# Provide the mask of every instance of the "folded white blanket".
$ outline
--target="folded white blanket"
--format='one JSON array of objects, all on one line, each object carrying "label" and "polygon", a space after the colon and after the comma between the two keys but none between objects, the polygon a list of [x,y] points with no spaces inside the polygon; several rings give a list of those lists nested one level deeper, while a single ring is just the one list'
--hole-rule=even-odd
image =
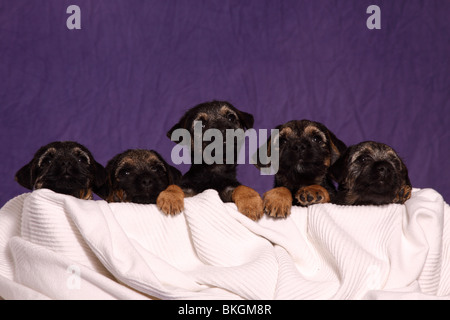
[{"label": "folded white blanket", "polygon": [[97,200],[81,200],[43,189],[15,197],[0,210],[0,297],[11,299],[271,299],[421,299],[450,298],[450,258],[449,254],[450,232],[449,226],[450,208],[438,193],[430,189],[415,189],[410,200],[404,205],[366,206],[339,206],[331,204],[314,205],[308,208],[293,207],[291,215],[285,219],[273,219],[266,216],[256,223],[240,214],[233,203],[222,203],[216,191],[208,190],[192,198],[185,199],[185,212],[175,216],[166,216],[153,205],[113,203]]}]

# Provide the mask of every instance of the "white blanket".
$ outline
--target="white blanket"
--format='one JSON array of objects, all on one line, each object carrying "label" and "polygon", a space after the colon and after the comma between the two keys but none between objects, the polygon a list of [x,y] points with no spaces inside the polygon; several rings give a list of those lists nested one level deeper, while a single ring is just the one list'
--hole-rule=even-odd
[{"label": "white blanket", "polygon": [[175,216],[166,216],[153,205],[115,203],[111,204],[100,200],[81,200],[42,189],[13,198],[0,211],[0,297],[7,299],[238,299],[423,299],[450,298],[450,231],[449,227],[450,209],[439,194],[430,189],[414,189],[412,197],[405,205],[367,206],[339,206],[331,204],[314,205],[308,208],[293,207],[291,215],[285,219],[273,219],[266,216],[256,223],[240,214],[233,203],[224,204],[214,190],[208,190],[199,195],[185,200],[185,212]]}]

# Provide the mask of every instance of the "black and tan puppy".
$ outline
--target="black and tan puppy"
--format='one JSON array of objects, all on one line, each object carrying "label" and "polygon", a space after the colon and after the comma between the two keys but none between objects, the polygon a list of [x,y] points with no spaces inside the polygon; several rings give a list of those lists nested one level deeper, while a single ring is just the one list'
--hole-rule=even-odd
[{"label": "black and tan puppy", "polygon": [[99,187],[104,183],[106,176],[104,167],[95,161],[90,151],[85,147],[77,142],[69,141],[57,141],[48,144],[40,148],[35,154],[32,160],[18,171],[15,176],[15,180],[24,187],[31,190],[46,188],[62,194],[70,195],[82,199],[93,199],[93,193],[97,193]]},{"label": "black and tan puppy", "polygon": [[337,204],[348,205],[379,205],[393,203],[397,203],[401,204],[410,198],[412,189],[408,174],[407,168],[396,152],[390,147],[382,143],[370,141],[366,141],[350,147],[332,167],[330,171],[335,180],[339,183],[337,195],[333,202]]},{"label": "black and tan puppy", "polygon": [[184,207],[184,200],[183,193],[180,188],[175,184],[179,182],[182,173],[177,169],[167,163],[157,151],[140,149],[129,149],[113,157],[106,165],[107,178],[100,195],[109,202],[130,202],[144,204],[157,204],[162,211],[167,214],[175,214],[181,212]]},{"label": "black and tan puppy", "polygon": [[[263,214],[262,200],[259,194],[251,188],[243,185],[236,179],[237,157],[240,144],[237,140],[226,141],[227,130],[245,130],[253,127],[254,117],[250,114],[239,110],[226,101],[213,101],[200,104],[192,108],[185,113],[177,124],[168,131],[167,136],[177,143],[183,142],[172,136],[177,129],[181,129],[189,135],[191,163],[190,169],[184,174],[180,185],[187,197],[192,196],[211,188],[217,191],[223,202],[234,202],[241,213],[254,220],[258,220]],[[211,162],[202,157],[202,153],[207,149],[210,143],[198,136],[199,132],[202,136],[209,129],[219,130],[223,139],[223,149],[213,156],[220,161]],[[200,126],[199,131],[195,129],[196,124]],[[228,154],[229,150],[233,151],[233,155]],[[231,157],[231,161],[227,161],[227,156]]]},{"label": "black and tan puppy", "polygon": [[[336,191],[328,172],[329,167],[337,160],[342,152],[346,149],[346,145],[321,123],[307,120],[293,120],[277,127],[279,131],[278,149],[279,155],[279,168],[274,180],[274,188],[264,193],[264,209],[267,214],[274,217],[285,217],[290,214],[291,205],[307,206],[313,204],[330,202]],[[266,146],[270,155],[272,144],[270,138]],[[256,167],[264,167],[259,162]]]}]

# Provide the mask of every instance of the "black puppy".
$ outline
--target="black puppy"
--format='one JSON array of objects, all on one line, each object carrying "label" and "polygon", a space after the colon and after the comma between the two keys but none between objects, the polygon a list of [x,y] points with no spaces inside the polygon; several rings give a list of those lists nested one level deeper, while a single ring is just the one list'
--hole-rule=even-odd
[{"label": "black puppy", "polygon": [[[182,211],[184,207],[184,199],[183,193],[180,188],[175,185],[181,178],[181,172],[177,169],[167,163],[157,151],[140,149],[129,149],[113,157],[106,165],[107,180],[101,191],[101,197],[110,202],[130,202],[144,204],[157,204],[162,211],[168,214],[175,214]],[[168,197],[171,201],[165,201]]]},{"label": "black puppy", "polygon": [[397,203],[401,204],[410,198],[412,187],[409,178],[407,168],[396,152],[390,147],[382,143],[370,141],[366,141],[350,147],[332,167],[330,171],[335,180],[339,183],[337,195],[333,202],[337,204],[348,205],[379,205],[393,203]]},{"label": "black puppy", "polygon": [[[278,147],[279,155],[279,169],[275,175],[274,188],[264,194],[264,210],[268,215],[276,217],[285,217],[290,214],[291,205],[307,206],[313,204],[330,202],[336,191],[331,179],[328,175],[328,169],[339,157],[342,152],[346,149],[346,145],[321,123],[307,120],[294,120],[276,127],[279,131]],[[268,155],[272,152],[272,139],[269,139],[266,146]],[[257,167],[264,167],[259,161]]]},{"label": "black puppy", "polygon": [[32,190],[44,188],[50,189],[56,192],[73,196],[82,199],[93,199],[93,193],[97,193],[99,187],[104,183],[106,176],[104,167],[95,161],[90,151],[85,147],[77,142],[69,141],[56,141],[41,147],[35,154],[32,160],[18,171],[15,176],[15,180],[21,185],[26,188]]},{"label": "black puppy", "polygon": [[[177,124],[168,131],[167,136],[177,143],[183,142],[174,134],[177,129],[183,129],[190,139],[191,168],[183,176],[180,185],[187,197],[192,196],[209,189],[217,190],[223,202],[234,202],[241,213],[254,220],[258,220],[263,214],[262,200],[259,194],[251,188],[243,185],[236,179],[237,157],[241,141],[235,139],[231,142],[226,139],[227,130],[245,130],[253,127],[254,118],[251,114],[238,110],[227,101],[213,101],[200,104],[192,108],[185,113]],[[214,161],[203,158],[204,153],[212,142],[209,143],[201,137],[209,129],[215,129],[224,138],[220,150],[212,150],[212,156]],[[233,150],[232,156],[228,153]]]}]

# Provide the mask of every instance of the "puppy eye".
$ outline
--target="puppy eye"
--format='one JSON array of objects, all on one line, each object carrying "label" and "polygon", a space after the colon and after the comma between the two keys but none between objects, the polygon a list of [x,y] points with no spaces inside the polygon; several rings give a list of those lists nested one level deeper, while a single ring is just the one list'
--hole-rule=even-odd
[{"label": "puppy eye", "polygon": [[53,157],[47,156],[43,158],[40,164],[40,166],[45,165],[49,165],[51,164],[53,159],[51,158]]},{"label": "puppy eye", "polygon": [[312,139],[315,143],[319,143],[323,142],[322,137],[318,135],[314,135],[312,138]]},{"label": "puppy eye", "polygon": [[119,171],[118,175],[124,177],[126,177],[130,175],[131,173],[132,172],[128,169],[123,169]]},{"label": "puppy eye", "polygon": [[286,138],[279,138],[279,146],[280,146],[284,145],[287,141]]},{"label": "puppy eye", "polygon": [[156,173],[162,173],[166,170],[165,169],[162,165],[155,165],[150,168],[151,172]]},{"label": "puppy eye", "polygon": [[235,122],[237,119],[235,115],[231,113],[230,112],[227,116],[227,119],[231,122]]},{"label": "puppy eye", "polygon": [[88,163],[88,160],[84,157],[79,157],[78,160],[79,163]]},{"label": "puppy eye", "polygon": [[363,155],[357,158],[358,162],[363,163],[369,162],[372,158],[370,156],[366,155]]}]

